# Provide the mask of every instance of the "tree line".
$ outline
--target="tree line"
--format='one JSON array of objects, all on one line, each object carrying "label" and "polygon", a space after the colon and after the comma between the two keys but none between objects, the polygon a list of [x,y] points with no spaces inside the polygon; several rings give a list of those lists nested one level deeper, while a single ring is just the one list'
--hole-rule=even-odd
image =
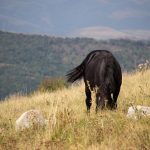
[{"label": "tree line", "polygon": [[30,35],[18,33],[12,33],[0,31],[0,99],[1,99],[10,94],[18,92],[27,93],[32,91],[36,89],[44,79],[51,78],[51,79],[59,77],[64,78],[67,71],[76,66],[80,64],[84,58],[90,51],[98,49],[105,49],[111,51],[115,56],[120,63],[123,71],[130,71],[135,70],[138,65],[145,62],[145,60],[150,60],[150,41],[137,41],[125,39],[111,40],[97,40],[89,38],[67,38],[50,36],[42,35]]}]

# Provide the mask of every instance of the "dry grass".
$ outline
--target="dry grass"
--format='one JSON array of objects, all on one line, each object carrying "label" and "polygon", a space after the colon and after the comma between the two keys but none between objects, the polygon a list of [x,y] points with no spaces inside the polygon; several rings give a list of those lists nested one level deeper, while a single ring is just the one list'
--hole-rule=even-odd
[{"label": "dry grass", "polygon": [[[0,149],[7,150],[19,149],[52,150],[67,150],[65,149],[74,150],[120,150],[150,150],[150,118],[142,118],[138,120],[127,119],[126,115],[128,107],[132,104],[139,105],[145,105],[150,106],[150,71],[147,71],[143,73],[138,72],[131,74],[123,74],[123,82],[121,90],[118,101],[118,109],[114,111],[105,110],[96,115],[95,112],[95,104],[94,100],[90,116],[87,116],[86,109],[84,101],[85,97],[84,89],[84,85],[85,84],[81,83],[77,86],[73,86],[68,89],[61,90],[51,93],[35,93],[29,96],[12,96],[7,100],[0,103]],[[24,131],[20,132],[15,132],[15,121],[21,114],[30,109],[37,109],[41,110],[45,117],[48,118],[50,123],[48,127],[43,129],[36,128],[28,129]]]}]

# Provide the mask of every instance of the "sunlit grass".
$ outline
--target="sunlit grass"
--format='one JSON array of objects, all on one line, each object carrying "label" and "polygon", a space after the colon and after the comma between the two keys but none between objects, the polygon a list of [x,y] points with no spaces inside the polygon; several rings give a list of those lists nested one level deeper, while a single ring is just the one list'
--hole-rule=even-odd
[{"label": "sunlit grass", "polygon": [[[150,106],[150,70],[143,73],[138,72],[127,74],[128,73],[123,74],[123,82],[118,101],[118,109],[114,111],[105,110],[95,115],[95,102],[93,99],[93,103],[90,116],[86,114],[86,108],[84,100],[85,100],[84,85],[82,82],[78,85],[74,85],[67,89],[63,89],[52,93],[42,93],[36,92],[28,96],[15,95],[0,103],[0,149],[34,149],[38,150],[42,149],[63,150],[69,149],[70,150],[86,150],[97,150],[101,149],[106,150],[136,150],[142,149],[146,150],[150,149],[150,118],[145,117],[138,120],[134,120],[126,118],[127,110],[130,105],[143,105]],[[46,119],[49,119],[49,123],[48,127],[42,129],[38,128],[33,128],[20,132],[15,132],[15,121],[21,114],[30,109],[37,109],[41,111]],[[55,124],[52,124],[55,120]]]}]

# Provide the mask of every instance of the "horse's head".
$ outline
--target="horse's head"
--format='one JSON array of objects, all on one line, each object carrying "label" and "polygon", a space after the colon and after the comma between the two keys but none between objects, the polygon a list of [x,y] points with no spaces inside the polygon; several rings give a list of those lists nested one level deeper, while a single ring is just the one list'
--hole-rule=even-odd
[{"label": "horse's head", "polygon": [[96,95],[96,105],[97,103],[96,111],[103,109],[112,109],[113,107],[113,100],[110,94],[106,93],[101,91],[102,92],[97,92]]}]

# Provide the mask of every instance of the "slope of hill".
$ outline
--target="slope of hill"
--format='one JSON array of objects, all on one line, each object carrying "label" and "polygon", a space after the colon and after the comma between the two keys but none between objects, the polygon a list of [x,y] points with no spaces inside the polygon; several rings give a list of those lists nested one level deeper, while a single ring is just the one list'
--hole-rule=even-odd
[{"label": "slope of hill", "polygon": [[[18,96],[18,95],[10,97],[7,101],[1,102],[0,103],[0,149],[12,149],[44,149],[67,150],[65,149],[74,150],[78,149],[85,150],[96,150],[100,149],[107,150],[111,149],[114,150],[142,150],[150,150],[150,118],[142,117],[137,120],[126,118],[127,110],[131,103],[134,105],[141,105],[150,106],[150,79],[149,81],[150,74],[150,70],[143,73],[139,72],[130,74],[123,74],[123,82],[121,90],[118,101],[118,109],[114,111],[105,110],[96,115],[95,112],[95,103],[94,99],[90,116],[87,116],[86,112],[84,88],[83,82],[78,85],[74,85],[67,89],[63,89],[52,93],[35,93],[29,96]],[[20,132],[15,132],[15,121],[21,114],[30,109],[39,109],[44,115],[47,119],[51,119],[51,115],[55,116],[56,124],[52,127],[50,123],[47,128],[43,129],[36,127]]]},{"label": "slope of hill", "polygon": [[12,33],[4,32],[0,31],[0,99],[1,99],[10,94],[17,92],[27,93],[34,90],[41,81],[42,80],[47,77],[51,78],[60,76],[63,77],[67,71],[79,64],[80,64],[83,59],[91,50],[98,49],[106,49],[112,51],[120,63],[123,70],[127,70],[130,71],[136,68],[139,63],[143,63],[146,59],[150,59],[150,41],[142,41],[120,40],[98,41],[93,39],[85,38],[67,38],[53,37],[37,35],[28,35]]}]

